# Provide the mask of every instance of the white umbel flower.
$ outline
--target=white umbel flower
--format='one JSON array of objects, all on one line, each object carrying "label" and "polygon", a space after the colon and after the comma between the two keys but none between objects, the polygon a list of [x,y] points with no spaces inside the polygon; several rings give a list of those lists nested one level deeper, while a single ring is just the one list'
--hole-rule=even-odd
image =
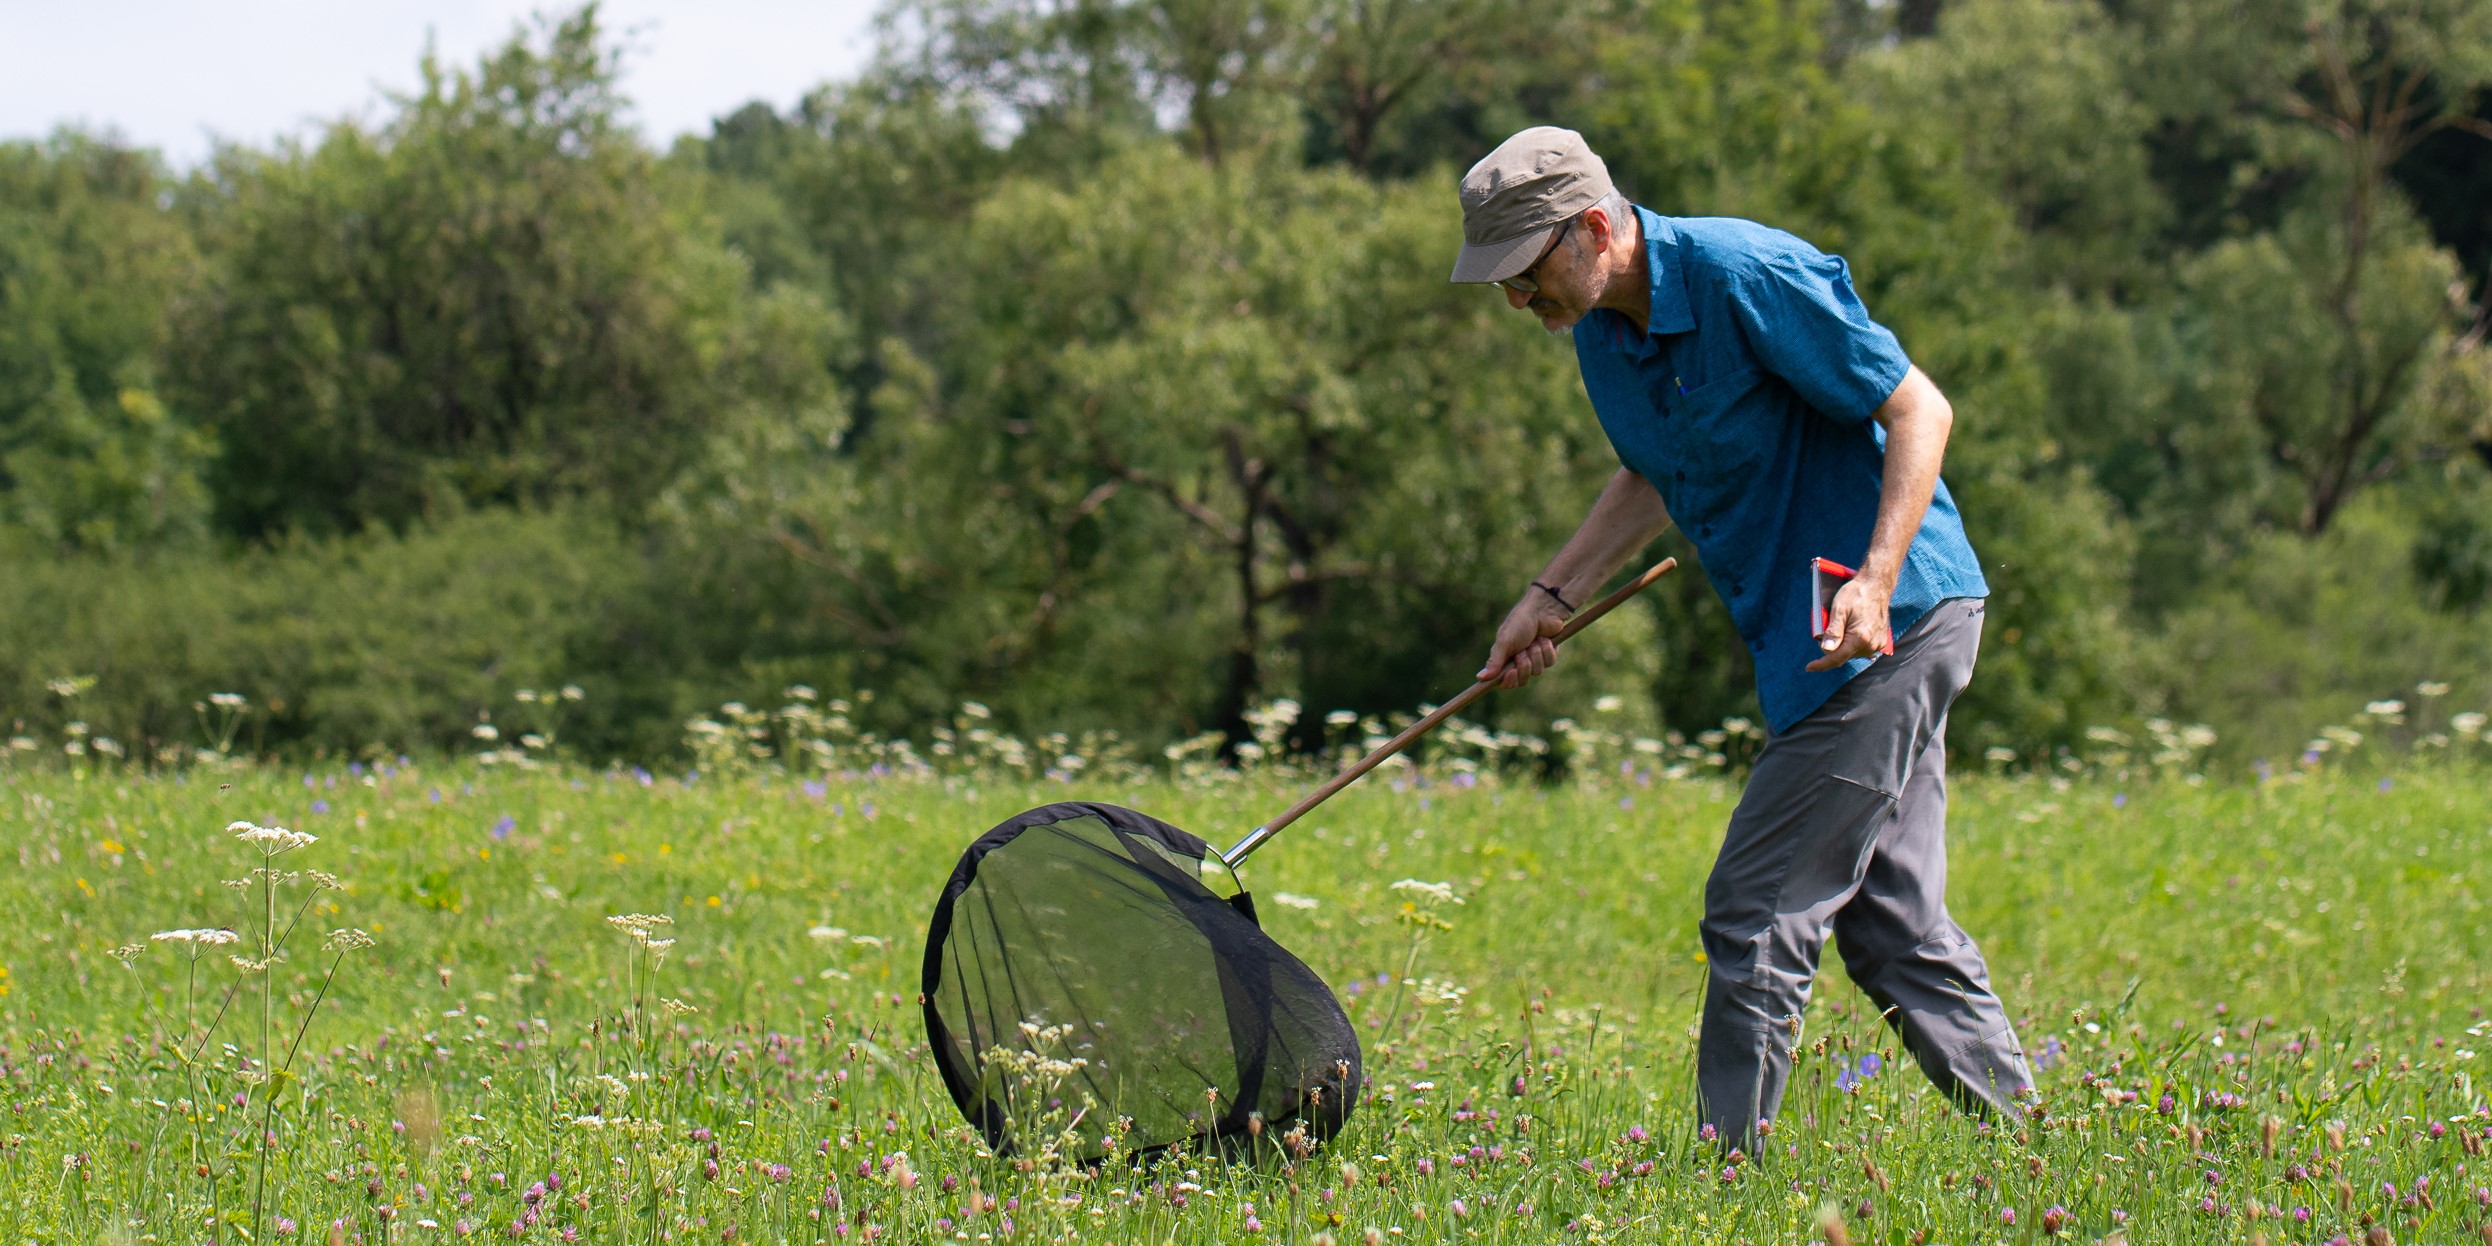
[{"label": "white umbel flower", "polygon": [[277,826],[259,826],[246,821],[238,821],[228,825],[227,830],[239,840],[256,848],[266,857],[274,857],[318,842],[318,836]]}]

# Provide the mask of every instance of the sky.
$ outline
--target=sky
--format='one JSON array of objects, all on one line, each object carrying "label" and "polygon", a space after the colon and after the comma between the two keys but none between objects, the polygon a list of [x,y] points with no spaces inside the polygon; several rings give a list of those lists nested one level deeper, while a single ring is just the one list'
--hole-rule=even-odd
[{"label": "sky", "polygon": [[[206,158],[216,137],[261,146],[282,135],[314,133],[326,121],[346,116],[376,116],[384,90],[412,90],[422,49],[431,37],[446,65],[470,66],[535,12],[569,7],[544,0],[102,0],[0,0],[0,140],[41,137],[64,123],[111,129],[185,167]],[[681,132],[705,132],[710,120],[756,98],[784,108],[822,82],[854,76],[871,55],[878,0],[608,0],[600,7],[607,29],[627,34],[624,84],[643,132],[660,148]]]}]

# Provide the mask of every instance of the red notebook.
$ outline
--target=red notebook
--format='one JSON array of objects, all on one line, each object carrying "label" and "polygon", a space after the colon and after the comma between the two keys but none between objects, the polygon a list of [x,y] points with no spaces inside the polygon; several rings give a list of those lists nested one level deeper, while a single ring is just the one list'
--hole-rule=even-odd
[{"label": "red notebook", "polygon": [[[1830,608],[1833,600],[1843,583],[1856,577],[1856,570],[1824,558],[1815,558],[1812,563],[1811,581],[1812,603],[1811,637],[1822,637],[1828,629]],[[1880,653],[1891,655],[1894,651],[1891,629]]]}]

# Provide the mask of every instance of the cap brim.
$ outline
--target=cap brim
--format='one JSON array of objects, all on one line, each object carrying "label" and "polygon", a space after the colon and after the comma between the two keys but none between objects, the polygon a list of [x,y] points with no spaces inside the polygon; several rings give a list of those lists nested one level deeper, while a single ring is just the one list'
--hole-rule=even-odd
[{"label": "cap brim", "polygon": [[1450,279],[1452,283],[1466,284],[1498,282],[1518,274],[1531,265],[1548,243],[1558,226],[1551,225],[1508,240],[1483,244],[1465,244],[1460,251]]}]

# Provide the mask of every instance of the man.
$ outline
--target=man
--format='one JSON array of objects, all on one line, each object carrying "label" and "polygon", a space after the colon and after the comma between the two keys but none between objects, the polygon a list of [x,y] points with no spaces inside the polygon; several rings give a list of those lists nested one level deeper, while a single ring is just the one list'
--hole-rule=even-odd
[{"label": "man", "polygon": [[[1622,464],[1579,527],[1503,620],[1481,676],[1515,688],[1551,667],[1562,622],[1676,516],[1751,651],[1768,734],[1706,886],[1701,938],[1710,971],[1697,1061],[1702,1113],[1726,1146],[1747,1146],[1780,1104],[1811,980],[1830,931],[1853,978],[1892,1022],[1931,1079],[1968,1111],[2009,1110],[2032,1078],[1978,950],[1944,908],[1944,734],[1947,712],[1973,669],[1987,587],[1938,469],[1953,418],[1947,401],[1857,300],[1844,263],[1783,232],[1732,218],[1666,218],[1626,203],[1578,133],[1540,126],[1515,134],[1461,181],[1465,241],[1452,280],[1501,284],[1509,304],[1572,336],[1585,388]],[[1834,597],[1822,633],[1810,621],[1812,561],[1822,557],[1859,569]]]}]

